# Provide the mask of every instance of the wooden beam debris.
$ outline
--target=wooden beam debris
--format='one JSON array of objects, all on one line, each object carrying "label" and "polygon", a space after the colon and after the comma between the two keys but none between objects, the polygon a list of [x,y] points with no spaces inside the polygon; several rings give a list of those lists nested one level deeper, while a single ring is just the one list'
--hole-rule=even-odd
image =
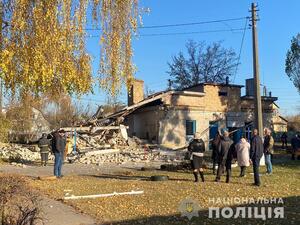
[{"label": "wooden beam debris", "polygon": [[88,195],[80,196],[66,196],[62,199],[66,200],[70,200],[85,199],[92,198],[109,197],[113,196],[130,195],[135,195],[142,194],[145,192],[143,191],[133,191],[133,190],[130,192],[115,192],[107,194]]},{"label": "wooden beam debris", "polygon": [[59,130],[65,130],[63,131],[70,132],[76,130],[78,132],[89,132],[93,133],[99,130],[119,130],[125,127],[127,129],[130,127],[126,126],[94,126],[96,127],[91,126],[89,127],[63,127]]}]

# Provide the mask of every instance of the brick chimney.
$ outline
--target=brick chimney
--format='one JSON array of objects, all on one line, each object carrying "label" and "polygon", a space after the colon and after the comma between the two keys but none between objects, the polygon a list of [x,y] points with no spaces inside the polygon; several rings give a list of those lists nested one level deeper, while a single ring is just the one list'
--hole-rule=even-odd
[{"label": "brick chimney", "polygon": [[129,91],[128,96],[128,106],[130,106],[139,102],[143,100],[144,98],[144,82],[145,81],[141,80],[134,79],[132,83],[132,85]]}]

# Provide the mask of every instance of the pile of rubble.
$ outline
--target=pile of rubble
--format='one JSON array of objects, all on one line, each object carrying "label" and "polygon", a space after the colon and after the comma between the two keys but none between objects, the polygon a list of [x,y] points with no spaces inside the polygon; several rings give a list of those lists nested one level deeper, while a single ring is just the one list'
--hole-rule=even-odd
[{"label": "pile of rubble", "polygon": [[35,152],[26,147],[24,147],[20,145],[13,144],[11,145],[1,146],[0,149],[0,158],[7,161],[11,162],[24,163],[32,162],[38,160],[40,160],[40,156],[39,152]]},{"label": "pile of rubble", "polygon": [[124,150],[112,149],[108,149],[106,150],[91,152],[89,152],[81,156],[78,160],[78,162],[86,164],[95,164],[100,165],[103,163],[113,163],[122,164],[128,162],[140,162],[142,161],[147,162],[160,159],[160,155],[146,152],[140,149],[136,150],[132,150],[128,149]]},{"label": "pile of rubble", "polygon": [[85,164],[93,164],[100,165],[104,163],[110,163],[123,164],[128,162],[132,162],[137,163],[142,162],[146,163],[151,162],[157,161],[155,162],[165,162],[169,163],[174,162],[179,162],[183,160],[185,154],[176,154],[175,152],[172,154],[167,154],[163,151],[157,148],[155,149],[151,149],[146,145],[144,146],[138,146],[137,148],[133,148],[129,147],[121,149],[111,149],[99,150],[89,151],[83,154],[81,154],[76,157],[69,157],[69,161],[82,163]]},{"label": "pile of rubble", "polygon": [[[183,155],[181,154],[172,153],[160,150],[157,146],[150,144],[145,141],[135,137],[125,139],[117,132],[108,132],[108,134],[104,136],[99,136],[84,134],[78,134],[76,141],[76,152],[73,152],[73,147],[65,159],[70,163],[77,163],[99,165],[106,163],[125,164],[123,163],[132,162],[137,163],[141,162],[145,163],[154,161],[159,162],[168,163],[179,162],[183,160]],[[6,145],[0,146],[0,159],[3,159],[17,166],[40,160],[40,155],[38,147],[33,145],[31,146],[25,146],[14,144]],[[49,160],[53,160],[53,155],[49,153]]]}]

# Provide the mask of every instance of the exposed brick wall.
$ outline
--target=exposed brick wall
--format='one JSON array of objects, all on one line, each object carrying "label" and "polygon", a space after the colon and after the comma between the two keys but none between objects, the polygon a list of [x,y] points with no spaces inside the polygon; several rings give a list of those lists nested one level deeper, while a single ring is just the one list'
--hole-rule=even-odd
[{"label": "exposed brick wall", "polygon": [[[241,109],[242,111],[246,111],[250,109],[253,110],[255,108],[254,104],[254,100],[244,99],[241,102]],[[269,113],[273,112],[274,108],[272,102],[273,101],[262,101],[262,108],[263,112],[268,113]]]},{"label": "exposed brick wall", "polygon": [[144,98],[144,81],[135,79],[132,84],[131,89],[130,87],[130,92],[128,94],[128,106],[135,104],[143,100]]},{"label": "exposed brick wall", "polygon": [[[204,100],[205,106],[205,110],[210,111],[215,111],[228,112],[226,111],[239,112],[240,110],[240,99],[241,91],[239,87],[223,86],[204,85],[204,89],[205,95]],[[219,92],[226,93],[227,93],[227,96],[219,96]]]},{"label": "exposed brick wall", "polygon": [[[178,106],[199,107],[210,112],[218,111],[219,112],[225,112],[229,111],[234,112],[240,112],[241,98],[240,100],[241,91],[239,87],[224,86],[210,85],[205,85],[203,89],[200,89],[206,94],[203,96],[197,96],[177,95],[173,95],[167,96],[164,100],[164,104],[172,106]],[[228,96],[219,96],[219,92],[226,93]]]}]

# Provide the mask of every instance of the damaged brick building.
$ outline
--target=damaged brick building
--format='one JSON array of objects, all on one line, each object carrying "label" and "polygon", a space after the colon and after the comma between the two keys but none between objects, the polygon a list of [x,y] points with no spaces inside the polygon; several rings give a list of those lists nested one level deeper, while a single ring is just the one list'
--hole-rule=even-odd
[{"label": "damaged brick building", "polygon": [[[150,140],[161,145],[172,148],[183,147],[195,132],[201,132],[204,141],[208,144],[209,139],[213,138],[218,130],[226,127],[231,131],[233,131],[232,138],[237,141],[243,134],[250,136],[252,127],[254,105],[253,88],[253,80],[249,78],[246,82],[246,94],[241,97],[241,89],[245,86],[226,83],[221,84],[211,83],[203,83],[180,90],[170,90],[156,93],[144,99],[144,82],[140,80],[135,80],[128,96],[128,107],[114,115],[123,115],[125,119],[125,123],[129,126],[129,135]],[[279,115],[278,107],[275,103],[277,97],[270,96],[262,96],[263,116],[263,125],[270,128],[274,131],[286,131],[287,121]]]}]

